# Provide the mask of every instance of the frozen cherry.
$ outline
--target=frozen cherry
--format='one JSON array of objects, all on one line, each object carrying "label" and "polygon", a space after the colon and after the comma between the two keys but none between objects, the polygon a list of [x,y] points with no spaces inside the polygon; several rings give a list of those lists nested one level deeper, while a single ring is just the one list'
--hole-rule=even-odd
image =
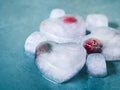
[{"label": "frozen cherry", "polygon": [[88,54],[93,53],[101,53],[102,51],[102,47],[103,47],[101,43],[98,39],[93,38],[89,38],[91,39],[86,40],[83,45],[84,45],[84,47],[86,50]]},{"label": "frozen cherry", "polygon": [[71,16],[67,16],[63,18],[63,22],[69,24],[77,22],[77,19],[75,17]]},{"label": "frozen cherry", "polygon": [[46,53],[51,53],[49,52],[53,49],[52,48],[51,44],[50,44],[46,42],[47,43],[40,43],[37,47],[35,53],[35,59],[38,55]]}]

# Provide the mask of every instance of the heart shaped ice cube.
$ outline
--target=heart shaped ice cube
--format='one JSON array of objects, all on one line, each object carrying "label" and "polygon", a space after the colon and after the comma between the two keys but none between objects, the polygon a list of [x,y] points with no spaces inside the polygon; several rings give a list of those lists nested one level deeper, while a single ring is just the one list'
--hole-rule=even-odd
[{"label": "heart shaped ice cube", "polygon": [[86,57],[86,53],[85,49],[81,46],[77,44],[70,44],[72,43],[64,44],[60,44],[52,42],[43,42],[45,43],[41,43],[37,46],[36,51],[36,63],[38,67],[42,73],[44,77],[51,81],[58,83],[61,83],[66,81],[70,79],[75,75],[81,70],[85,63]]}]

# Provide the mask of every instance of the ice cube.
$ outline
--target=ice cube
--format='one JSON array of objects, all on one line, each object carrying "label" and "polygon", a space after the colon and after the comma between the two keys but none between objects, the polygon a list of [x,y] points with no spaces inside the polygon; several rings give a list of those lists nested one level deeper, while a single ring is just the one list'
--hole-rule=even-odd
[{"label": "ice cube", "polygon": [[102,52],[106,59],[107,60],[109,61],[120,60],[120,49],[119,51],[120,47],[120,41],[119,43],[120,39],[120,31],[118,30],[112,29],[114,28],[104,27],[101,27],[93,29],[93,32],[92,30],[91,34],[88,35],[83,38],[82,43],[84,43],[84,41],[89,39],[90,38],[95,38],[101,41],[102,45],[103,45]]},{"label": "ice cube", "polygon": [[106,26],[107,28],[108,24],[108,20],[106,16],[102,14],[91,14],[87,16],[86,22],[87,30],[91,30],[90,31],[95,28],[97,27],[101,27]]},{"label": "ice cube", "polygon": [[[108,42],[112,41],[110,39],[114,38],[114,36],[116,36],[118,32],[116,32],[118,31],[108,27],[96,27],[98,28],[94,28],[91,33],[92,34],[90,34],[85,37],[86,39],[92,37],[96,38],[100,40],[101,40],[102,43],[106,45],[107,43],[108,45]],[[116,33],[116,34],[115,35],[115,33]]]},{"label": "ice cube", "polygon": [[107,75],[107,71],[105,59],[103,55],[101,54],[96,53],[92,54],[89,54],[87,58],[86,64],[89,74],[96,77],[103,77]]},{"label": "ice cube", "polygon": [[119,43],[120,39],[120,31],[118,30],[113,29],[113,28],[106,27],[102,27],[100,28],[96,28],[96,29],[92,31],[91,36],[92,34],[92,37],[98,38],[100,41],[101,39],[101,41],[103,44],[103,50],[102,51],[104,52],[102,52],[106,59],[107,60],[112,61],[116,60],[120,60],[120,49],[119,51],[120,47],[120,41]]},{"label": "ice cube", "polygon": [[115,46],[110,45],[104,48],[102,53],[105,57],[107,61],[115,61],[120,60],[120,45],[113,45]]},{"label": "ice cube", "polygon": [[[42,22],[42,23],[40,27],[40,32],[46,37],[47,37],[48,40],[53,41],[60,43],[73,42],[79,42],[84,35],[85,35],[86,29],[84,19],[83,21],[82,17],[78,16],[66,15],[62,17],[57,19],[48,19]],[[64,18],[67,18],[65,17],[70,17],[74,18],[72,17],[76,18],[73,20],[78,20],[75,22],[70,23],[72,24],[68,23],[65,23]]]},{"label": "ice cube", "polygon": [[24,49],[25,47],[25,51],[32,53],[35,53],[35,49],[40,42],[45,41],[46,41],[46,38],[39,33],[41,32],[36,32],[38,31],[34,32],[30,35],[28,37],[25,42]]},{"label": "ice cube", "polygon": [[57,9],[54,9],[51,11],[50,18],[57,18],[61,17],[65,15],[65,11],[61,9],[55,8]]},{"label": "ice cube", "polygon": [[[59,44],[52,42],[46,42],[43,44],[39,44],[36,50],[36,63],[38,67],[42,73],[45,78],[53,82],[57,83],[61,83],[66,81],[70,79],[75,75],[81,70],[85,63],[86,57],[86,53],[85,49],[81,46],[77,44],[70,44],[72,43],[64,44]],[[45,43],[48,47],[50,45],[51,50],[50,48],[51,51],[49,52],[39,53],[47,50],[49,50],[49,49],[45,49],[47,48],[40,45],[45,45]]]}]

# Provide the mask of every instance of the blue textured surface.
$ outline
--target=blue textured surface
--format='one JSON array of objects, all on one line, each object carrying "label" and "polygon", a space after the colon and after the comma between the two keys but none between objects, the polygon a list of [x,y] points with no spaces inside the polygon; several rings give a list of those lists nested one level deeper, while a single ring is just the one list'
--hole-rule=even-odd
[{"label": "blue textured surface", "polygon": [[70,81],[66,83],[62,84],[53,84],[44,79],[34,63],[34,61],[32,58],[28,57],[24,54],[24,48],[23,48],[25,40],[28,36],[28,35],[37,30],[39,30],[39,24],[40,22],[48,17],[51,10],[55,8],[60,8],[64,9],[67,13],[75,14],[79,14],[85,18],[88,14],[93,13],[100,13],[104,14],[108,17],[110,22],[110,26],[111,26],[120,30],[120,0],[0,0],[0,53],[0,90],[109,90],[120,90],[120,62],[107,62],[108,71],[110,75],[104,78],[94,78],[89,76],[84,70],[84,69],[74,78]]}]

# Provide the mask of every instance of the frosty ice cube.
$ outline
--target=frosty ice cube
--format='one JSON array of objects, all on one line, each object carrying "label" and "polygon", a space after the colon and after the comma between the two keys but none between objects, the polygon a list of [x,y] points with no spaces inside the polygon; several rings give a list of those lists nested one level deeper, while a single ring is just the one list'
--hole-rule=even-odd
[{"label": "frosty ice cube", "polygon": [[106,60],[112,61],[116,60],[120,60],[120,49],[119,51],[120,47],[120,41],[119,43],[120,39],[120,32],[119,31],[109,27],[101,27],[97,28],[94,28],[91,33],[91,34],[84,37],[82,41],[83,42],[90,38],[95,38],[99,40],[100,40],[103,45],[102,52],[103,55],[105,56]]},{"label": "frosty ice cube", "polygon": [[43,42],[45,43],[41,43],[37,46],[36,51],[36,63],[38,67],[42,73],[45,78],[53,82],[57,83],[61,83],[66,81],[70,79],[74,76],[81,70],[85,63],[86,57],[86,53],[85,49],[81,46],[77,44],[59,44],[52,42]]},{"label": "frosty ice cube", "polygon": [[[72,42],[79,42],[84,35],[85,35],[86,29],[85,23],[82,17],[81,16],[67,15],[68,14],[61,16],[63,17],[59,16],[61,17],[58,16],[57,18],[51,18],[51,16],[46,20],[43,21],[40,25],[40,33],[45,36],[48,40],[57,42],[61,43]],[[56,12],[57,11],[53,12],[56,13]]]},{"label": "frosty ice cube", "polygon": [[92,76],[98,77],[102,77],[107,75],[107,71],[105,59],[103,55],[102,54],[94,53],[95,54],[90,54],[88,55],[86,63],[88,71]]},{"label": "frosty ice cube", "polygon": [[86,23],[87,30],[91,30],[90,31],[95,28],[97,27],[101,27],[106,26],[107,28],[108,24],[108,20],[106,16],[102,14],[91,14],[87,16]]},{"label": "frosty ice cube", "polygon": [[47,40],[44,36],[39,33],[41,32],[36,32],[38,31],[34,32],[28,36],[28,37],[25,42],[24,49],[25,47],[25,51],[32,53],[35,53],[35,49],[39,43]]}]

